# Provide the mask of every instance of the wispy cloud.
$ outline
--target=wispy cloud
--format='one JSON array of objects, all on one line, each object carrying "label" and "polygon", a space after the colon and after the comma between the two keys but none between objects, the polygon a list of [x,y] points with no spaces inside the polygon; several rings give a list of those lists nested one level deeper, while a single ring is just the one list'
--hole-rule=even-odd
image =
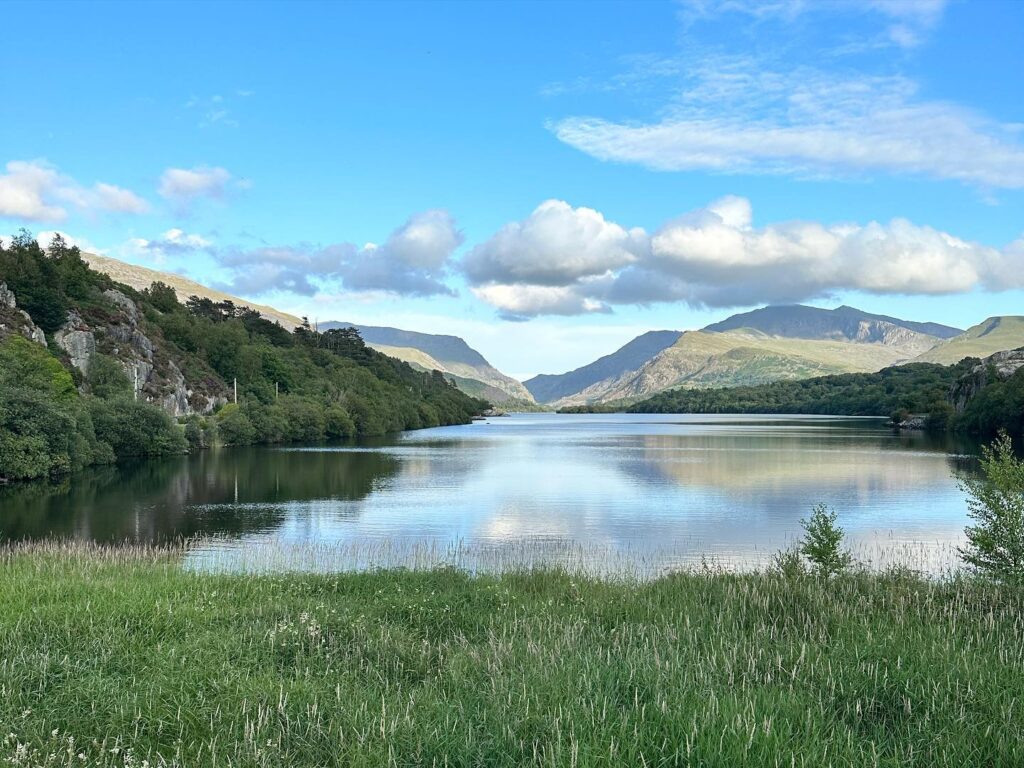
[{"label": "wispy cloud", "polygon": [[66,219],[70,208],[85,213],[107,212],[133,214],[143,213],[149,210],[149,203],[130,190],[100,181],[90,186],[84,186],[69,176],[61,173],[53,165],[41,160],[7,162],[5,173],[0,173],[0,216],[25,221],[54,222]]},{"label": "wispy cloud", "polygon": [[203,128],[209,128],[218,126],[234,128],[239,127],[240,123],[236,115],[236,107],[239,99],[245,99],[254,95],[254,91],[243,89],[237,89],[227,95],[219,94],[202,97],[193,95],[184,104],[185,109],[195,113],[198,117],[198,127]]},{"label": "wispy cloud", "polygon": [[919,98],[915,82],[905,77],[836,76],[807,67],[788,72],[764,70],[756,60],[718,58],[692,70],[661,118],[652,122],[625,122],[596,117],[569,117],[548,126],[560,140],[600,160],[638,164],[657,171],[701,170],[728,173],[779,174],[807,177],[852,177],[879,172],[953,180],[985,189],[1024,188],[1024,151],[1019,124],[1001,124],[955,104]]},{"label": "wispy cloud", "polygon": [[949,0],[832,0],[825,2],[818,0],[685,0],[681,4],[681,16],[685,24],[689,25],[701,20],[731,15],[745,16],[760,22],[769,21],[793,22],[801,17],[814,15],[835,17],[875,16],[881,24],[882,32],[874,41],[906,48],[916,48],[941,21]]},{"label": "wispy cloud", "polygon": [[161,176],[158,189],[158,194],[181,211],[186,210],[196,201],[203,198],[217,200],[223,200],[231,191],[248,186],[245,181],[236,179],[229,171],[222,167],[198,166],[191,168],[167,168]]}]

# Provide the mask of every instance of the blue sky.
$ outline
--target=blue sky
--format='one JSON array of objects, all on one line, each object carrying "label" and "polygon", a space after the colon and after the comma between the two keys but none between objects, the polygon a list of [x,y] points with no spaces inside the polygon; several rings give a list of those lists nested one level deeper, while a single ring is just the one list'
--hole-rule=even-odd
[{"label": "blue sky", "polygon": [[1020,49],[1024,4],[1015,2],[709,0],[685,3],[3,4],[5,43],[0,50],[0,231],[61,232],[92,249],[133,262],[175,271],[298,314],[462,335],[500,368],[517,375],[567,370],[612,350],[645,329],[699,327],[752,305],[797,301],[831,307],[843,303],[908,318],[964,325],[1024,309],[1024,56]]}]

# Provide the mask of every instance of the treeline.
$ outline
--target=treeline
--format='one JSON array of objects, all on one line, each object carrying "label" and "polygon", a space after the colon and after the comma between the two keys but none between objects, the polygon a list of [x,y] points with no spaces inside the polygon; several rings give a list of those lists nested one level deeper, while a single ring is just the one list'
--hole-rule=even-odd
[{"label": "treeline", "polygon": [[968,404],[963,413],[957,414],[948,398],[954,384],[981,362],[975,358],[968,358],[953,366],[923,363],[891,367],[878,372],[834,375],[794,381],[779,381],[761,385],[711,389],[672,389],[632,404],[608,404],[563,408],[564,413],[611,412],[650,413],[706,413],[821,414],[861,416],[887,416],[901,421],[912,414],[923,416],[927,427],[938,430],[954,428],[986,435],[993,435],[1001,428],[1019,436],[1024,430],[1024,368],[1005,381],[991,381]]},{"label": "treeline", "polygon": [[[47,335],[49,349],[10,332],[0,343],[0,480],[42,477],[127,457],[173,454],[217,444],[237,445],[343,438],[467,422],[488,404],[461,393],[439,373],[423,373],[367,347],[353,328],[319,333],[306,324],[292,333],[245,307],[193,297],[182,305],[171,287],[158,283],[141,292],[115,283],[107,276],[90,269],[79,253],[57,237],[46,251],[24,231],[8,246],[0,245],[0,281],[16,294],[18,304]],[[174,361],[190,386],[221,403],[207,416],[191,416],[177,423],[156,405],[135,400],[135,387],[111,350],[95,352],[85,373],[72,368],[51,337],[66,321],[71,308],[96,325],[120,311],[102,292],[113,287],[133,300],[140,310],[139,327],[166,358]],[[238,403],[232,401],[237,380]]]}]

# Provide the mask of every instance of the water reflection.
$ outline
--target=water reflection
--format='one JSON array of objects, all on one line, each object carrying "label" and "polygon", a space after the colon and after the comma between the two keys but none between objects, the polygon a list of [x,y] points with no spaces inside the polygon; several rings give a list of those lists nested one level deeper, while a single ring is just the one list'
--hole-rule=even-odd
[{"label": "water reflection", "polygon": [[0,490],[0,535],[8,537],[78,536],[104,540],[151,540],[181,535],[218,534],[222,537],[189,555],[193,567],[296,567],[339,568],[455,561],[470,567],[491,568],[494,563],[567,562],[588,559],[595,570],[611,570],[611,562],[650,573],[711,558],[726,565],[759,564],[799,535],[799,520],[820,500],[836,507],[853,541],[866,559],[881,560],[900,550],[932,570],[952,558],[966,521],[964,501],[952,473],[973,471],[976,446],[890,432],[881,421],[814,417],[563,416],[540,414],[501,418],[465,426],[415,432],[360,445],[218,451],[185,459],[95,471],[55,484]]},{"label": "water reflection", "polygon": [[128,541],[151,542],[207,534],[234,536],[280,529],[286,522],[286,505],[297,502],[354,501],[369,495],[378,483],[397,472],[398,460],[386,453],[317,451],[305,453],[253,448],[207,451],[194,456],[133,463],[90,470],[53,482],[32,483],[0,488],[0,537],[8,539],[71,537],[103,541]]}]

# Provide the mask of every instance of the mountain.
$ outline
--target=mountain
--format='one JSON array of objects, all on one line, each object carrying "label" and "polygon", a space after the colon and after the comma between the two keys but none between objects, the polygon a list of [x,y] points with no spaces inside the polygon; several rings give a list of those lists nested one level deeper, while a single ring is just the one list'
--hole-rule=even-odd
[{"label": "mountain", "polygon": [[231,301],[237,306],[245,306],[257,311],[265,318],[279,323],[288,330],[292,330],[301,324],[301,319],[272,307],[248,301],[208,287],[177,274],[155,270],[87,252],[82,252],[81,257],[93,270],[106,274],[115,281],[140,291],[149,288],[153,282],[162,282],[174,288],[180,302],[184,302],[192,295],[210,299],[215,302]]},{"label": "mountain", "polygon": [[429,334],[393,328],[332,321],[318,324],[321,330],[354,326],[368,345],[384,353],[424,369],[436,369],[446,374],[461,390],[478,397],[486,397],[481,393],[487,391],[493,396],[485,398],[498,404],[514,400],[534,403],[534,398],[523,384],[497,370],[478,352],[458,336]]},{"label": "mountain", "polygon": [[538,402],[552,402],[585,390],[602,381],[615,379],[630,371],[634,371],[660,352],[675,343],[682,334],[678,331],[651,331],[635,338],[614,352],[587,365],[563,374],[552,375],[544,374],[536,376],[523,383]]},{"label": "mountain", "polygon": [[954,364],[967,357],[976,357],[983,358],[998,352],[1024,347],[1024,316],[997,316],[991,317],[969,329],[960,335],[946,340],[915,358],[914,362],[932,362],[946,364]]},{"label": "mountain", "polygon": [[[522,400],[532,404],[533,398],[522,384],[495,369],[475,350],[459,337],[427,334],[385,327],[357,326],[369,346],[424,370],[439,369],[465,393],[499,403],[515,400]],[[302,324],[300,318],[268,306],[249,301],[208,287],[177,274],[155,270],[91,253],[82,253],[82,258],[93,269],[137,290],[147,289],[154,282],[162,282],[174,288],[180,302],[194,295],[217,302],[231,301],[237,306],[248,307],[260,313],[264,318],[279,323],[290,331]],[[355,324],[331,322],[319,324],[321,330],[351,326]]]},{"label": "mountain", "polygon": [[[566,386],[544,390],[537,388],[538,398],[559,407],[640,398],[677,386],[703,388],[757,384],[786,379],[798,379],[836,373],[868,372],[916,358],[944,340],[962,333],[959,329],[935,323],[919,323],[868,313],[846,306],[831,310],[796,305],[769,307],[738,314],[702,329],[677,335],[675,339],[645,359],[638,355],[605,378],[578,378],[585,385],[573,392]],[[544,399],[548,392],[556,394],[551,400]],[[562,384],[563,377],[548,377]],[[542,379],[539,384],[550,386],[550,382]],[[532,388],[539,377],[527,383]],[[641,336],[622,349],[640,341]]]},{"label": "mountain", "polygon": [[772,336],[809,339],[827,339],[851,341],[888,343],[894,339],[896,329],[903,329],[927,336],[946,339],[962,334],[964,330],[936,323],[906,321],[897,318],[869,313],[844,305],[832,310],[800,305],[772,306],[734,315],[720,322],[709,325],[703,330],[717,332],[744,329],[753,329]]}]

